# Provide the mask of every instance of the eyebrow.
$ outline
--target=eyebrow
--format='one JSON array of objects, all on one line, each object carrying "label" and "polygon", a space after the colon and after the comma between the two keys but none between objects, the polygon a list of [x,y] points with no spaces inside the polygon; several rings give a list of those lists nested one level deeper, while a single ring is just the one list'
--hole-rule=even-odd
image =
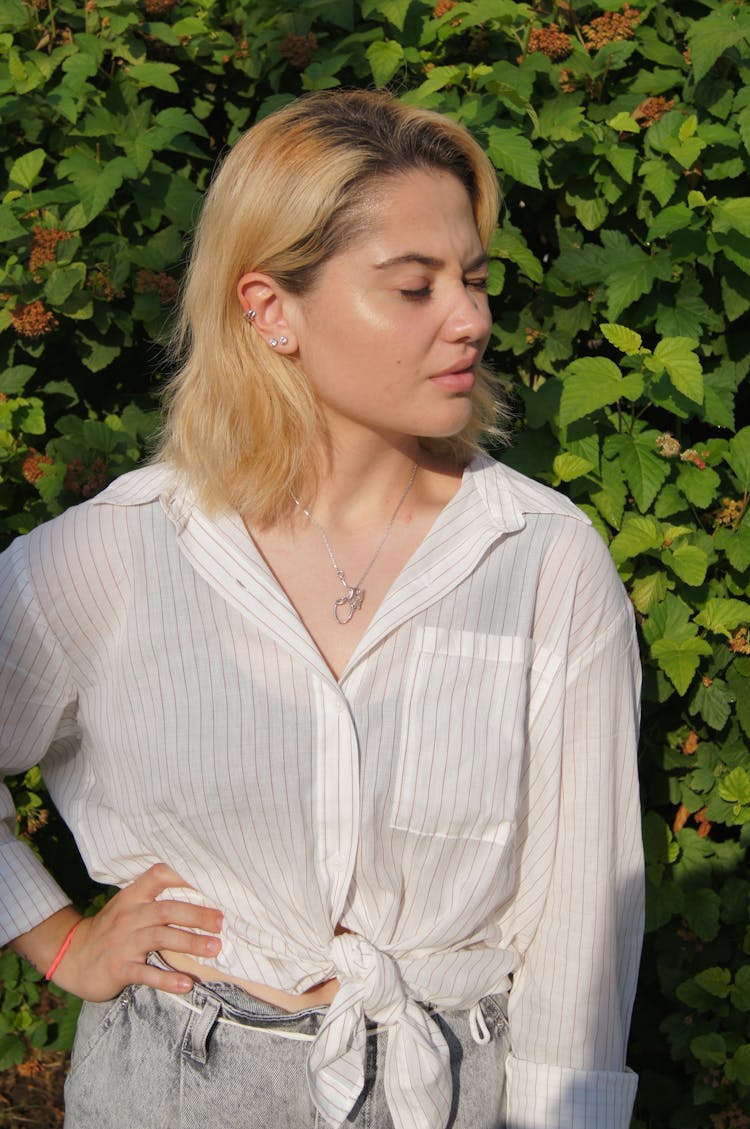
[{"label": "eyebrow", "polygon": [[[414,252],[409,252],[374,264],[374,270],[385,270],[396,266],[413,263],[420,265],[432,270],[438,270],[446,267],[444,260]],[[464,273],[472,271],[488,264],[490,258],[483,252],[470,262],[464,269]]]}]

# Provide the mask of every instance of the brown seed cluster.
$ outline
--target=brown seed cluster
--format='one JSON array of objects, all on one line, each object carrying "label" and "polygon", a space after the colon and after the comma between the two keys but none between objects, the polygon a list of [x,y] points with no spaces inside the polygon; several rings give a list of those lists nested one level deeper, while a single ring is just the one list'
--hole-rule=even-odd
[{"label": "brown seed cluster", "polygon": [[142,269],[137,272],[135,282],[135,290],[139,293],[153,293],[157,294],[161,303],[167,305],[175,302],[179,292],[177,281],[169,274],[165,272],[153,272],[146,269]]},{"label": "brown seed cluster", "polygon": [[23,463],[21,472],[24,479],[32,485],[40,479],[43,473],[43,466],[53,464],[53,460],[47,456],[40,454],[35,448],[29,448],[29,452]]},{"label": "brown seed cluster", "polygon": [[694,755],[700,743],[699,735],[693,730],[691,730],[681,747],[681,751],[683,755],[688,756]]},{"label": "brown seed cluster", "polygon": [[736,500],[724,497],[720,509],[716,512],[715,519],[715,525],[728,527],[736,529],[745,511],[745,502],[741,500]]},{"label": "brown seed cluster", "polygon": [[730,651],[745,655],[750,655],[750,640],[748,627],[741,627],[731,636],[729,646]]},{"label": "brown seed cluster", "polygon": [[106,273],[100,269],[96,269],[88,274],[86,282],[86,287],[93,292],[96,297],[108,303],[113,301],[114,299],[123,297],[123,291],[116,288]]},{"label": "brown seed cluster", "polygon": [[457,6],[458,0],[438,0],[438,2],[433,9],[433,18],[438,19]]},{"label": "brown seed cluster", "polygon": [[528,48],[528,53],[540,52],[546,54],[553,62],[560,62],[567,58],[572,50],[572,41],[571,36],[561,30],[557,25],[553,24],[548,27],[532,29],[529,37]]},{"label": "brown seed cluster", "polygon": [[[742,1108],[739,1103],[733,1103],[721,1111],[708,1115],[713,1129],[750,1129],[750,1116]],[[712,1088],[717,1088],[722,1084],[723,1078],[721,1068],[713,1068],[715,1075],[718,1071],[718,1077],[711,1081]],[[704,1075],[704,1081],[708,1077]]]},{"label": "brown seed cluster", "polygon": [[87,467],[81,459],[75,458],[68,463],[64,484],[64,489],[84,498],[88,498],[99,492],[106,486],[108,481],[107,466],[105,459],[101,457],[95,457]]},{"label": "brown seed cluster", "polygon": [[305,69],[311,61],[318,44],[317,36],[312,32],[302,35],[288,34],[281,42],[279,49],[281,57],[287,59],[294,68],[301,71]]},{"label": "brown seed cluster", "polygon": [[19,335],[31,338],[39,338],[47,335],[59,324],[53,313],[45,307],[41,300],[36,300],[30,303],[17,305],[10,313],[11,324]]},{"label": "brown seed cluster", "polygon": [[168,16],[177,3],[177,0],[144,0],[144,8],[147,15],[154,17],[163,17]]},{"label": "brown seed cluster", "polygon": [[646,129],[662,118],[675,104],[675,98],[667,99],[662,96],[655,96],[645,100],[633,111],[631,116],[640,123],[642,128]]},{"label": "brown seed cluster", "polygon": [[620,12],[606,12],[582,27],[582,31],[588,50],[596,50],[612,42],[631,39],[640,20],[640,11],[626,3]]},{"label": "brown seed cluster", "polygon": [[29,269],[35,281],[41,281],[39,270],[44,264],[55,260],[57,244],[71,238],[72,234],[57,228],[45,228],[36,224],[32,240],[29,257]]}]

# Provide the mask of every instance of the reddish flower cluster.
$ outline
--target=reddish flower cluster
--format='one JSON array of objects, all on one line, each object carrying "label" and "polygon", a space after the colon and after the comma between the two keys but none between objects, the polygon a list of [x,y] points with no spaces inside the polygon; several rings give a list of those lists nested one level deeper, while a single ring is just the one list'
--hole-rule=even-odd
[{"label": "reddish flower cluster", "polygon": [[646,129],[662,118],[665,114],[675,106],[675,98],[667,99],[662,96],[655,96],[645,100],[633,111],[631,116],[637,121],[641,123],[642,128]]},{"label": "reddish flower cluster", "polygon": [[536,343],[541,336],[541,331],[538,329],[527,325],[524,330],[524,334],[527,345],[531,346]]},{"label": "reddish flower cluster", "polygon": [[[711,824],[706,818],[706,808],[704,807],[694,813],[693,818],[698,825],[697,834],[701,837],[707,837],[711,829]],[[688,809],[683,802],[678,808],[672,826],[673,833],[678,833],[686,824],[690,814]]]},{"label": "reddish flower cluster", "polygon": [[706,460],[711,453],[707,450],[699,452],[692,448],[688,448],[680,454],[681,461],[691,463],[701,470],[706,469]]},{"label": "reddish flower cluster", "polygon": [[71,238],[71,233],[57,228],[45,228],[37,224],[34,229],[29,258],[29,269],[35,281],[40,281],[39,271],[42,265],[55,260],[57,244]]},{"label": "reddish flower cluster", "polygon": [[611,42],[631,39],[640,20],[640,11],[626,4],[620,12],[606,12],[581,28],[586,41],[587,50],[596,50]]},{"label": "reddish flower cluster", "polygon": [[139,293],[153,293],[157,294],[162,304],[171,304],[178,298],[179,288],[176,280],[166,272],[153,272],[146,269],[142,269],[137,272],[135,282],[135,290]]},{"label": "reddish flower cluster", "polygon": [[566,93],[571,93],[578,89],[577,85],[573,80],[570,72],[567,68],[562,68],[559,73],[560,89]]},{"label": "reddish flower cluster", "polygon": [[666,458],[672,458],[679,454],[681,449],[681,445],[678,440],[673,437],[669,431],[658,436],[656,440],[656,445],[661,455]]},{"label": "reddish flower cluster", "polygon": [[287,59],[295,69],[304,70],[309,64],[318,45],[317,36],[312,31],[304,35],[289,34],[280,42],[279,51],[281,57]]},{"label": "reddish flower cluster", "polygon": [[64,489],[84,498],[89,498],[104,488],[108,481],[106,461],[101,457],[95,457],[88,468],[79,458],[72,459],[67,467],[66,475],[64,481]]},{"label": "reddish flower cluster", "polygon": [[38,338],[49,334],[59,323],[52,312],[45,307],[41,301],[37,299],[29,304],[17,305],[10,315],[11,322],[17,333],[23,336],[31,338]]},{"label": "reddish flower cluster", "polygon": [[572,50],[572,38],[554,24],[547,28],[533,28],[529,36],[528,53],[541,52],[548,56],[552,61],[557,62],[564,60],[569,56]]},{"label": "reddish flower cluster", "polygon": [[433,9],[433,18],[438,19],[454,8],[457,4],[458,0],[438,0],[438,2]]},{"label": "reddish flower cluster", "polygon": [[739,1103],[733,1103],[720,1112],[708,1115],[712,1125],[712,1129],[750,1129],[750,1117],[743,1109]]},{"label": "reddish flower cluster", "polygon": [[117,298],[123,297],[123,291],[116,288],[109,277],[100,268],[87,274],[86,287],[93,292],[95,296],[106,302],[110,302]]},{"label": "reddish flower cluster", "polygon": [[21,472],[24,479],[32,485],[40,479],[43,473],[43,466],[53,464],[53,460],[47,456],[40,454],[35,448],[29,448],[29,452],[23,463]]},{"label": "reddish flower cluster", "polygon": [[154,17],[163,17],[168,16],[177,3],[177,0],[144,0],[144,8],[147,15]]}]

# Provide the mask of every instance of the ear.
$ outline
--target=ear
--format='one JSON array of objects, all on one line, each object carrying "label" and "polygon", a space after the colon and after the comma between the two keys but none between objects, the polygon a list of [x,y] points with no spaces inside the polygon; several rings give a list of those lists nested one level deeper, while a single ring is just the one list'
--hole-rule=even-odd
[{"label": "ear", "polygon": [[277,353],[292,354],[297,351],[297,342],[290,326],[289,309],[293,304],[293,297],[287,293],[268,275],[258,272],[249,272],[241,277],[237,285],[237,294],[244,316],[250,310],[255,310],[255,316],[252,320],[252,329],[260,334],[267,344],[274,342],[273,348]]}]

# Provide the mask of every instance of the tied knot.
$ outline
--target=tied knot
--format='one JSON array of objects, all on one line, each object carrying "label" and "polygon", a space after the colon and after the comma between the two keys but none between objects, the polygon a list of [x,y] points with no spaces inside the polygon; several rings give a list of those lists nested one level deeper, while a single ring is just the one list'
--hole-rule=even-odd
[{"label": "tied knot", "polygon": [[407,996],[397,964],[392,958],[361,936],[349,933],[343,933],[334,937],[329,950],[330,956],[351,1004],[359,1004],[366,1018],[378,1024],[385,1025],[392,1024],[407,1006]]},{"label": "tied knot", "polygon": [[329,952],[341,985],[312,1046],[307,1068],[311,1098],[331,1129],[340,1129],[361,1094],[365,1081],[367,1019],[389,1029],[384,1071],[385,1092],[395,1129],[444,1129],[451,1107],[452,1085],[448,1047],[438,1025],[407,992],[396,961],[359,935],[344,933],[333,938]]}]

